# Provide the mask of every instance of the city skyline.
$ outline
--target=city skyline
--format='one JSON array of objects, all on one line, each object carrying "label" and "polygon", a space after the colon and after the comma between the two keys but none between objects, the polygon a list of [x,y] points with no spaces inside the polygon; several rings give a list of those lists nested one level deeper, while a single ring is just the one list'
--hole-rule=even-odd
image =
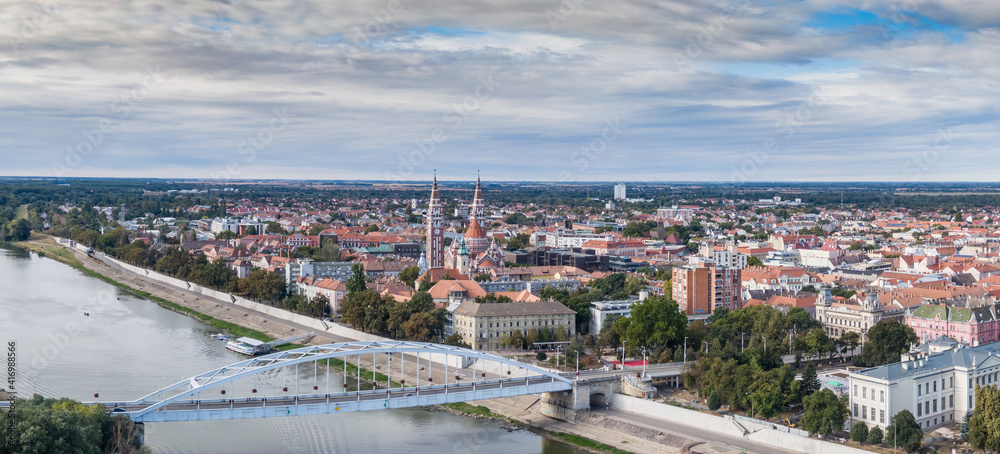
[{"label": "city skyline", "polygon": [[357,179],[423,182],[437,169],[441,180],[467,179],[480,168],[494,181],[988,181],[996,153],[995,50],[1000,43],[1000,6],[965,2],[780,2],[764,6],[741,1],[595,4],[580,1],[511,3],[502,7],[396,0],[330,4],[319,2],[189,1],[168,9],[143,1],[115,6],[51,1],[15,4],[0,14],[6,29],[3,95],[9,106],[2,114],[4,176],[30,176],[237,179]]}]

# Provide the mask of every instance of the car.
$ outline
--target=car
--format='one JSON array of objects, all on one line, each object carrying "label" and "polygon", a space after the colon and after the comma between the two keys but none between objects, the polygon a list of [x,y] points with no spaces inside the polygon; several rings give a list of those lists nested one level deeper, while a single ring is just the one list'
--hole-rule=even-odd
[{"label": "car", "polygon": [[129,411],[125,409],[120,407],[114,407],[111,412],[112,413],[126,413]]},{"label": "car", "polygon": [[406,397],[414,397],[414,394],[412,393],[407,393],[403,396]]}]

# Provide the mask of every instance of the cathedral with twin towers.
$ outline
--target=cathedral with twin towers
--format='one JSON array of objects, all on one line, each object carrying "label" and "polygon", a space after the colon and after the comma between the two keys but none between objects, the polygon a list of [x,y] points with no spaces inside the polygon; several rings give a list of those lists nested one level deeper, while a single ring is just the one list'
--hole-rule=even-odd
[{"label": "cathedral with twin towers", "polygon": [[453,240],[447,250],[444,245],[445,223],[442,203],[436,175],[433,182],[426,220],[426,259],[428,269],[456,269],[461,274],[471,277],[489,272],[492,269],[505,266],[504,255],[495,240],[490,241],[482,224],[489,222],[485,217],[485,206],[480,178],[477,176],[476,184],[472,203],[469,207],[469,222],[463,235]]}]

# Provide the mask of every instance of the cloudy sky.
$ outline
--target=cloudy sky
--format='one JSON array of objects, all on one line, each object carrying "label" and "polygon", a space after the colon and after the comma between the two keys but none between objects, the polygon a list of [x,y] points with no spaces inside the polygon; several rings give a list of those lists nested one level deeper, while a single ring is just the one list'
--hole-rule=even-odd
[{"label": "cloudy sky", "polygon": [[0,174],[17,176],[360,179],[428,180],[436,168],[441,178],[469,180],[481,169],[484,180],[714,181],[885,180],[896,181],[993,180],[1000,160],[998,117],[1000,58],[1000,2],[976,0],[835,1],[679,0],[521,0],[499,1],[389,0],[128,0],[7,0],[0,13]]}]

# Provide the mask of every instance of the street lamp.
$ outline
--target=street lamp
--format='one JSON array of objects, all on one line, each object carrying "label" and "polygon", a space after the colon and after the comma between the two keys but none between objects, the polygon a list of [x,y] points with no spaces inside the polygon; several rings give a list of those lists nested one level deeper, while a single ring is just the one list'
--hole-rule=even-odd
[{"label": "street lamp", "polygon": [[684,340],[684,355],[683,360],[685,364],[686,362],[686,344],[688,337],[685,337]]},{"label": "street lamp", "polygon": [[707,341],[703,341],[703,342],[705,346],[705,353],[707,356],[708,352],[708,349],[709,345]]},{"label": "street lamp", "polygon": [[746,333],[741,332],[741,353],[743,353],[745,349],[744,342],[744,336]]},{"label": "street lamp", "polygon": [[579,374],[579,350],[576,350],[576,375],[578,378]]},{"label": "street lamp", "polygon": [[623,370],[625,369],[626,349],[625,351],[626,345],[627,340],[623,340],[622,355],[621,369]]},{"label": "street lamp", "polygon": [[646,347],[642,346],[643,364],[643,368],[642,373],[643,377],[645,377],[646,371]]}]

